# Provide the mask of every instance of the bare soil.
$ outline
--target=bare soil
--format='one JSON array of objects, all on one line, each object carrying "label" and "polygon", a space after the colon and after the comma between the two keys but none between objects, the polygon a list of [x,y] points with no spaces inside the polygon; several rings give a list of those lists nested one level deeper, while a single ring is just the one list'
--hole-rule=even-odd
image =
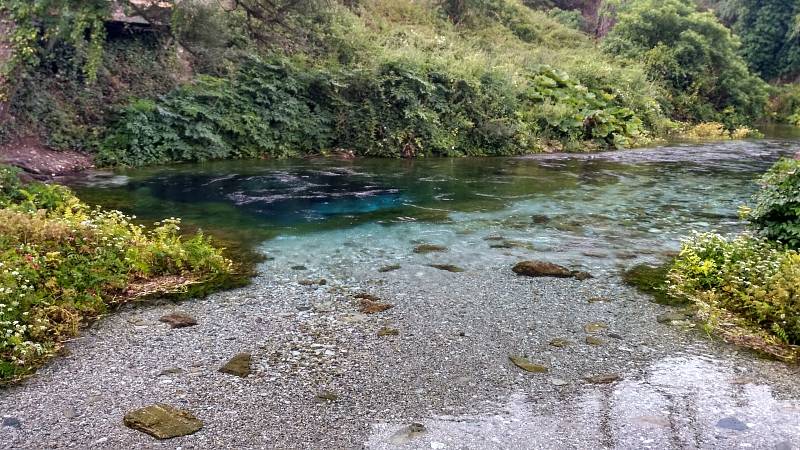
[{"label": "bare soil", "polygon": [[0,163],[19,167],[36,178],[46,178],[79,172],[94,167],[92,156],[74,151],[56,151],[48,148],[34,138],[26,138],[12,141],[4,144],[0,144]]}]

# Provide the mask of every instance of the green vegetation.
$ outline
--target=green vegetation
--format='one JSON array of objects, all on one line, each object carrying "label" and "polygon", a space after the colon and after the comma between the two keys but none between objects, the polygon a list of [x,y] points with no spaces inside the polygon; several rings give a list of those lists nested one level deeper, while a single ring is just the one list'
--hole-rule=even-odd
[{"label": "green vegetation", "polygon": [[[7,139],[33,133],[53,147],[85,149],[99,154],[102,164],[135,165],[224,158],[285,157],[343,149],[366,156],[428,156],[505,155],[558,150],[570,151],[628,147],[643,144],[680,128],[673,120],[690,124],[709,122],[725,125],[720,137],[735,138],[749,134],[734,131],[764,116],[767,95],[766,84],[747,69],[762,70],[747,58],[757,39],[740,48],[738,39],[709,12],[700,12],[691,0],[639,0],[604,2],[599,11],[616,25],[600,47],[583,31],[589,26],[577,8],[588,7],[581,1],[457,0],[374,0],[323,2],[315,0],[239,1],[230,11],[205,1],[174,2],[168,22],[123,0],[128,10],[163,26],[147,33],[99,27],[99,21],[110,13],[109,2],[96,0],[28,2],[13,0],[1,7],[17,22],[13,68],[19,81],[11,93],[12,120],[2,128]],[[753,34],[775,8],[753,8],[733,0],[714,6],[742,35]],[[787,35],[782,68],[792,57],[789,27],[783,19],[774,25]]]},{"label": "green vegetation", "polygon": [[754,196],[755,207],[743,211],[757,234],[746,233],[730,238],[711,233],[696,235],[685,242],[668,275],[670,296],[689,299],[698,307],[701,317],[708,321],[711,327],[730,340],[761,350],[783,359],[795,359],[796,353],[785,345],[800,345],[800,255],[796,250],[800,245],[800,204],[798,197],[800,182],[800,161],[783,159],[777,162],[761,179],[761,188]]},{"label": "green vegetation", "polygon": [[708,321],[711,327],[732,340],[786,359],[794,358],[793,352],[786,352],[785,344],[797,345],[800,341],[800,254],[793,250],[786,250],[765,239],[746,234],[733,238],[727,238],[714,234],[700,234],[686,241],[668,276],[671,295],[690,299],[698,308],[700,317]]},{"label": "green vegetation", "polygon": [[800,248],[800,161],[793,159],[781,159],[760,180],[761,188],[754,197],[754,205],[752,209],[747,211],[747,217],[765,238],[778,242],[794,249]]},{"label": "green vegetation", "polygon": [[746,62],[739,54],[737,40],[711,13],[698,11],[697,6],[689,0],[640,0],[626,3],[620,11],[617,24],[603,42],[603,47],[611,53],[629,58],[643,60],[650,79],[663,83],[668,94],[662,106],[674,119],[686,122],[721,122],[729,129],[749,124],[763,115],[767,99],[767,86],[762,80],[749,72]]},{"label": "green vegetation", "polygon": [[113,305],[151,295],[183,292],[201,286],[208,288],[223,285],[234,270],[232,263],[200,233],[184,238],[180,233],[179,220],[170,218],[148,229],[119,212],[90,208],[62,186],[35,183],[21,185],[16,170],[0,166],[0,300],[0,384],[25,375],[58,349],[61,342],[75,334],[80,326],[104,313]]}]

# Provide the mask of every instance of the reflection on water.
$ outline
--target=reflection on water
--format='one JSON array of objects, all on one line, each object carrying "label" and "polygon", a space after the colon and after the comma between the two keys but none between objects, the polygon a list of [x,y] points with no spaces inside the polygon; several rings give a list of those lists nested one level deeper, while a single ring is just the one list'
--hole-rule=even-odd
[{"label": "reflection on water", "polygon": [[[756,186],[752,181],[780,155],[794,151],[791,141],[738,141],[695,146],[682,146],[588,155],[544,155],[528,158],[476,158],[413,160],[314,160],[225,162],[177,166],[125,172],[111,178],[82,180],[75,188],[90,202],[117,208],[148,220],[177,215],[194,225],[213,230],[232,231],[254,243],[279,235],[319,239],[322,248],[338,249],[346,238],[357,243],[378,236],[387,251],[405,249],[410,239],[443,239],[445,245],[477,244],[490,234],[529,244],[528,248],[576,259],[586,253],[610,263],[615,256],[647,255],[675,249],[679,238],[691,230],[734,230],[741,227],[736,211]],[[313,237],[321,231],[330,235]]]},{"label": "reflection on water", "polygon": [[422,419],[426,433],[403,434],[404,424],[382,423],[374,424],[366,448],[526,449],[531,448],[674,448],[767,448],[790,449],[800,444],[800,401],[775,399],[770,387],[743,376],[731,362],[704,355],[685,354],[656,361],[641,375],[606,386],[589,385],[579,380],[562,387],[552,387],[561,393],[557,403],[520,392],[482,414],[463,416],[438,416]]}]

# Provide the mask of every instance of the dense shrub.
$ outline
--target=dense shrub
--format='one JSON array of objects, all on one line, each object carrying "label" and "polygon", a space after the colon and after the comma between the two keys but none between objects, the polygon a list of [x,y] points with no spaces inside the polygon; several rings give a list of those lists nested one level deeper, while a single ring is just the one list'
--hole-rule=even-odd
[{"label": "dense shrub", "polygon": [[670,293],[675,296],[687,298],[712,315],[717,311],[728,311],[747,324],[767,331],[782,342],[795,345],[800,343],[800,254],[792,250],[786,250],[764,239],[746,234],[733,238],[728,238],[715,234],[699,234],[686,241],[669,274]]},{"label": "dense shrub", "polygon": [[749,123],[763,115],[767,98],[766,84],[748,70],[746,63],[738,53],[738,42],[727,28],[717,21],[712,13],[698,11],[696,4],[689,0],[636,0],[624,4],[618,17],[618,22],[602,44],[609,53],[643,60],[650,78],[664,84],[670,94],[663,106],[675,119],[691,122],[722,122],[730,129]]},{"label": "dense shrub", "polygon": [[800,247],[800,161],[792,159],[781,159],[760,179],[761,189],[753,196],[754,205],[747,215],[749,220],[759,231],[766,238],[789,246],[796,249]]},{"label": "dense shrub", "polygon": [[162,293],[184,288],[189,284],[218,282],[233,270],[231,264],[201,233],[185,238],[180,235],[178,219],[165,220],[149,230],[119,212],[90,208],[62,186],[38,184],[21,185],[14,170],[0,166],[0,383],[25,373],[58,348],[59,343],[75,334],[80,325],[106,311],[109,305],[148,293]]},{"label": "dense shrub", "polygon": [[332,70],[309,67],[284,58],[266,62],[250,58],[232,79],[203,76],[155,102],[142,100],[127,107],[99,156],[104,163],[135,165],[180,161],[268,156],[273,157],[292,156],[334,148],[349,148],[360,154],[378,156],[421,156],[506,155],[538,151],[548,140],[572,149],[587,145],[603,148],[627,147],[646,138],[641,119],[612,93],[589,89],[560,72],[547,67],[530,70],[522,83],[516,84],[501,72],[487,71],[474,78],[458,77],[443,67],[428,66],[409,61],[386,62],[373,69]]}]

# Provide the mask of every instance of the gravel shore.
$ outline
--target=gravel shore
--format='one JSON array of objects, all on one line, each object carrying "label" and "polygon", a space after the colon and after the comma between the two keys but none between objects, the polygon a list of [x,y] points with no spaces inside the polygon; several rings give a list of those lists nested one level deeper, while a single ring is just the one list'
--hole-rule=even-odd
[{"label": "gravel shore", "polygon": [[[669,309],[624,286],[612,275],[586,280],[518,277],[505,264],[453,273],[426,266],[424,256],[410,255],[397,270],[381,273],[377,258],[346,268],[333,266],[289,269],[280,259],[265,263],[251,286],[181,303],[163,302],[128,306],[98,322],[67,346],[67,351],[30,379],[0,394],[0,441],[2,448],[179,448],[186,449],[237,448],[723,448],[741,447],[790,449],[800,446],[800,390],[797,367],[762,359],[714,341],[688,326],[659,324],[655,318]],[[122,425],[124,413],[157,401],[189,410],[205,423],[194,435],[159,441]],[[244,379],[217,371],[230,358],[241,351],[253,354],[253,373]],[[358,293],[369,293],[395,306],[387,311],[369,315],[358,312]],[[198,325],[174,330],[158,319],[178,310],[196,318]],[[526,373],[509,362],[509,355],[523,356],[550,369],[547,373]],[[621,380],[608,384],[591,384],[588,376],[616,374]],[[397,329],[397,335],[378,336],[381,329]],[[309,283],[323,277],[325,285]],[[586,343],[590,334],[597,345]],[[561,348],[550,344],[560,338]]]}]

